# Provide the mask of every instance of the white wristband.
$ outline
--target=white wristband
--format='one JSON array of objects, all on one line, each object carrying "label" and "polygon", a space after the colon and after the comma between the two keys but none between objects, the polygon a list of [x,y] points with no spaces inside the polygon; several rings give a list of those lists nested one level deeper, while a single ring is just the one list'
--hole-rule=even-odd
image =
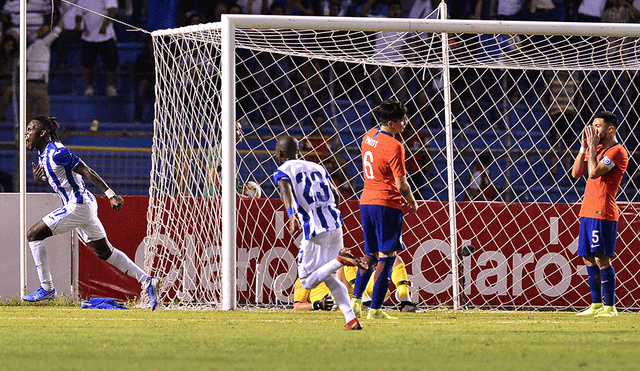
[{"label": "white wristband", "polygon": [[587,153],[586,152],[587,149],[586,148],[581,146],[580,151],[579,149],[579,154]]},{"label": "white wristband", "polygon": [[105,194],[109,199],[115,196],[116,196],[116,194],[113,190],[109,188],[110,189],[108,189],[104,192]]}]

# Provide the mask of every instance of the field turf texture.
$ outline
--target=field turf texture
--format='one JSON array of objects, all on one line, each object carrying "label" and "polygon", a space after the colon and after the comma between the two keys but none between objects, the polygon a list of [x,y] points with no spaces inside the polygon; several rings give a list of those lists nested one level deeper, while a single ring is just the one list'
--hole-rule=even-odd
[{"label": "field turf texture", "polygon": [[113,310],[87,310],[74,303],[58,304],[54,302],[30,304],[0,302],[0,370],[342,370],[640,370],[640,313],[621,313],[615,318],[585,318],[570,312],[489,311],[481,310],[460,311],[434,310],[418,313],[390,312],[397,320],[362,320],[364,331],[343,331],[343,316],[338,312],[275,310],[157,310],[153,312],[147,309]]}]

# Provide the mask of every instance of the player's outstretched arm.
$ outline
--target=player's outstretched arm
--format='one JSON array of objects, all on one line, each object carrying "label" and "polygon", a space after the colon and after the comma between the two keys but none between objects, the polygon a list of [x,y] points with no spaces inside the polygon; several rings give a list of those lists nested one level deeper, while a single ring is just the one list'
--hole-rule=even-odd
[{"label": "player's outstretched arm", "polygon": [[300,311],[307,310],[315,310],[332,311],[334,304],[334,299],[328,294],[322,299],[316,301],[312,303],[308,302],[294,302],[294,310]]},{"label": "player's outstretched arm", "polygon": [[83,176],[88,179],[101,190],[105,193],[109,199],[112,207],[117,210],[121,209],[124,202],[123,198],[120,196],[115,194],[101,177],[98,173],[84,163],[84,161],[80,161],[74,170],[77,173]]}]

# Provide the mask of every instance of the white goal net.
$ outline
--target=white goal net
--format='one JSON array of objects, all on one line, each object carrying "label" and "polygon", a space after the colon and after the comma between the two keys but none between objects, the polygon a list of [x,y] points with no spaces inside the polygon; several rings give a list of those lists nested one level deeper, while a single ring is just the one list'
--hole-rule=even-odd
[{"label": "white goal net", "polygon": [[[574,309],[590,304],[586,272],[576,253],[579,224],[578,213],[586,179],[571,179],[569,168],[579,147],[578,136],[600,110],[610,110],[619,116],[618,137],[631,156],[618,196],[621,213],[616,259],[618,309],[640,309],[640,287],[636,273],[640,268],[639,232],[640,182],[638,167],[640,63],[640,25],[568,24],[552,23],[310,17],[225,16],[223,22],[153,33],[157,72],[155,127],[145,269],[165,279],[163,297],[168,307],[222,307],[223,297],[231,298],[233,307],[292,305],[296,266],[296,238],[284,229],[285,212],[273,182],[275,138],[285,133],[300,138],[305,159],[322,162],[328,168],[345,199],[340,207],[345,221],[345,244],[357,256],[364,254],[358,200],[362,187],[360,144],[364,132],[376,124],[370,110],[384,99],[393,97],[407,103],[411,124],[401,136],[407,150],[408,177],[420,204],[416,215],[405,215],[403,260],[411,283],[411,299],[422,307],[526,309],[530,308]],[[239,122],[245,135],[235,143],[235,157],[222,155],[232,142],[231,122]],[[260,198],[242,198],[243,183],[255,180],[263,190]],[[225,168],[236,172],[236,184],[226,185]],[[223,231],[226,224],[236,228],[224,244]],[[478,175],[484,167],[488,176]],[[387,303],[396,303],[392,294]]]}]

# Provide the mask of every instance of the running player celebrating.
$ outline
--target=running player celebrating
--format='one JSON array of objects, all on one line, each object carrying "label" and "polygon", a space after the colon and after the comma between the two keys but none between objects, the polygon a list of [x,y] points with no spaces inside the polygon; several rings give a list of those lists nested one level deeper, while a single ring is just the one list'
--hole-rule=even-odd
[{"label": "running player celebrating", "polygon": [[330,290],[345,318],[347,330],[361,330],[362,328],[350,305],[348,291],[344,284],[338,280],[336,272],[345,265],[356,266],[367,269],[366,265],[343,249],[343,219],[335,201],[339,200],[338,192],[326,169],[320,164],[298,159],[298,140],[290,136],[282,136],[277,140],[275,153],[280,165],[274,173],[274,179],[289,217],[287,224],[289,230],[292,234],[299,230],[303,233],[299,248],[298,261],[298,275],[302,286],[310,291],[323,281]]},{"label": "running player celebrating", "polygon": [[41,284],[40,288],[32,293],[21,298],[25,301],[33,302],[56,298],[56,290],[52,281],[44,240],[52,235],[65,233],[75,229],[81,238],[98,256],[141,283],[151,299],[151,309],[155,311],[162,281],[158,278],[149,276],[141,269],[125,254],[111,245],[107,239],[105,230],[97,215],[98,206],[94,195],[86,189],[82,176],[87,178],[105,193],[113,209],[120,210],[124,202],[123,198],[115,194],[98,174],[61,143],[57,135],[58,123],[55,117],[37,116],[28,124],[25,136],[27,150],[37,149],[39,156],[38,165],[32,163],[34,180],[41,182],[47,182],[62,200],[63,206],[51,212],[31,227],[27,233],[27,238],[36,266]]},{"label": "running player celebrating", "polygon": [[391,274],[397,252],[403,248],[401,237],[403,221],[402,209],[406,202],[414,214],[417,210],[417,205],[407,181],[405,162],[405,148],[394,136],[403,131],[408,122],[407,110],[404,104],[396,100],[388,100],[383,102],[372,111],[381,124],[366,133],[362,143],[362,156],[365,181],[364,188],[360,201],[360,213],[365,242],[364,253],[371,262],[379,261],[375,266],[375,274],[372,263],[369,270],[359,270],[354,286],[353,298],[351,303],[357,316],[362,317],[362,297],[372,273],[374,278],[374,285],[368,319],[387,319],[392,318],[381,309],[389,284]]},{"label": "running player celebrating", "polygon": [[572,176],[577,179],[588,172],[588,179],[580,212],[580,225],[578,247],[578,255],[582,257],[587,268],[589,285],[593,302],[589,308],[579,313],[579,315],[592,315],[609,317],[617,315],[615,304],[615,272],[609,260],[615,255],[615,250],[618,228],[619,211],[615,198],[628,164],[628,154],[625,148],[618,143],[615,135],[618,122],[617,116],[610,112],[604,111],[595,116],[593,123],[584,129],[581,141],[582,145],[572,167]]}]

